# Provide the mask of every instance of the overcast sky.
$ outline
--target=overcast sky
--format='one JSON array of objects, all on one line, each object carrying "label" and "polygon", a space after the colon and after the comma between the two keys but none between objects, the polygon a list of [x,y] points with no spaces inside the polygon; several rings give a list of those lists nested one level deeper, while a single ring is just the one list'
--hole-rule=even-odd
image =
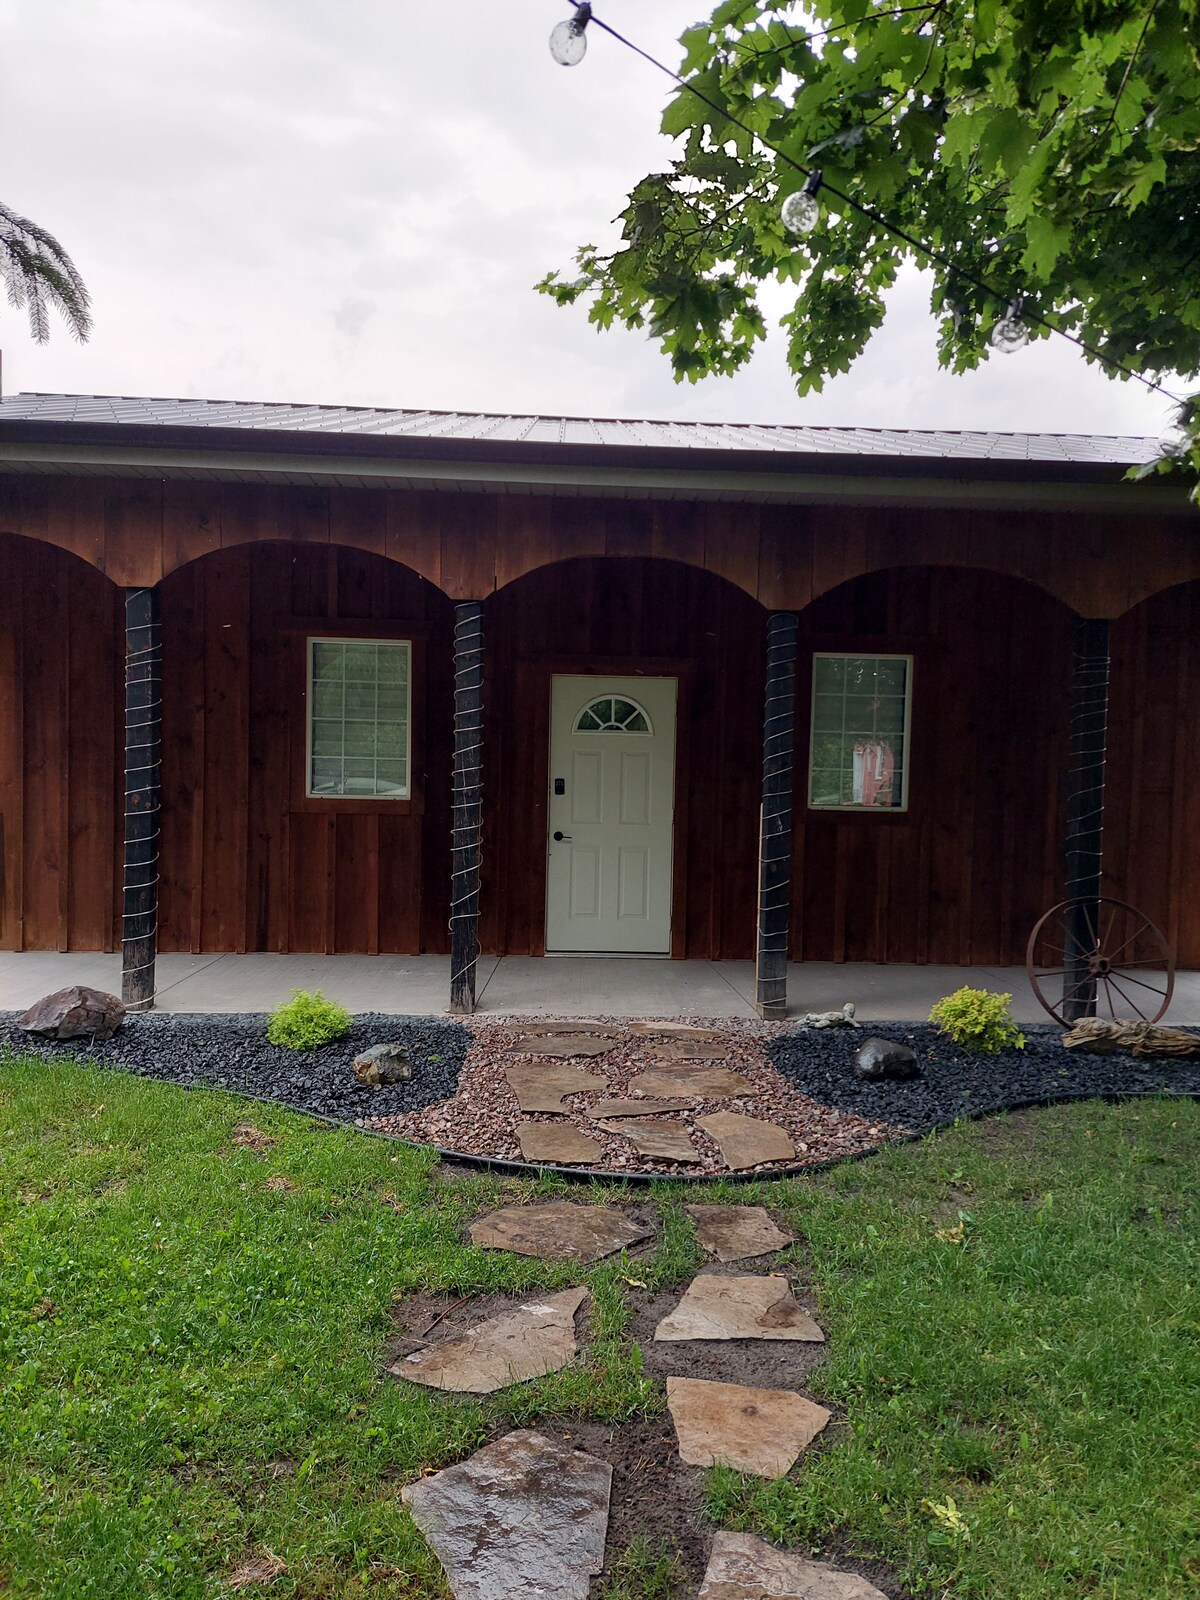
[{"label": "overcast sky", "polygon": [[[657,132],[668,81],[596,29],[580,67],[555,66],[545,41],[567,0],[59,0],[0,0],[2,199],[56,234],[74,258],[94,295],[95,335],[78,347],[58,320],[49,347],[35,347],[20,316],[0,304],[4,389],[369,404],[405,407],[865,425],[1160,433],[1165,406],[1135,385],[1109,381],[1058,340],[991,361],[982,372],[960,378],[938,372],[926,286],[915,271],[896,288],[885,328],[853,371],[802,401],[792,388],[778,337],[737,377],[677,387],[660,353],[639,334],[594,331],[579,308],[560,310],[531,288],[549,267],[567,267],[577,243],[602,240],[633,182],[670,161],[672,145]],[[600,0],[597,12],[674,66],[678,32],[705,12],[704,0]]]}]

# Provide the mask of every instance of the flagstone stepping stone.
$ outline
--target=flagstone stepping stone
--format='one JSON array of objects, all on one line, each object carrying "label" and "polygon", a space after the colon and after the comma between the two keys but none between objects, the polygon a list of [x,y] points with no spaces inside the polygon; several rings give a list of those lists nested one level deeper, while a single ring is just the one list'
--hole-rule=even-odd
[{"label": "flagstone stepping stone", "polygon": [[576,1034],[585,1034],[599,1038],[616,1039],[620,1037],[621,1029],[615,1026],[601,1023],[591,1019],[570,1019],[543,1023],[522,1022],[513,1031],[520,1036],[527,1039],[554,1037]]},{"label": "flagstone stepping stone", "polygon": [[640,1155],[675,1162],[696,1162],[702,1159],[691,1139],[684,1124],[677,1121],[646,1119],[631,1123],[603,1122],[599,1124],[605,1131],[621,1135],[632,1143]]},{"label": "flagstone stepping stone", "polygon": [[698,1119],[698,1124],[716,1140],[726,1165],[732,1170],[743,1170],[763,1163],[793,1160],[796,1154],[795,1146],[786,1131],[774,1123],[730,1112],[719,1112]]},{"label": "flagstone stepping stone", "polygon": [[727,1044],[709,1039],[693,1039],[685,1037],[667,1037],[648,1041],[645,1051],[659,1061],[690,1061],[695,1060],[714,1061],[723,1060],[728,1054]]},{"label": "flagstone stepping stone", "polygon": [[551,1057],[590,1057],[608,1053],[613,1047],[612,1037],[592,1034],[558,1034],[526,1034],[510,1047],[507,1053]]},{"label": "flagstone stepping stone", "polygon": [[590,1108],[585,1108],[585,1114],[591,1119],[635,1117],[647,1117],[687,1110],[690,1105],[690,1101],[678,1099],[673,1100],[665,1099],[641,1098],[637,1099],[617,1099],[600,1101]]},{"label": "flagstone stepping stone", "polygon": [[516,1430],[463,1461],[405,1487],[401,1496],[443,1567],[456,1600],[588,1600],[591,1581],[603,1568],[612,1478],[611,1465],[584,1452],[572,1450],[532,1430]]},{"label": "flagstone stepping stone", "polygon": [[628,1086],[631,1093],[655,1097],[721,1098],[753,1095],[756,1091],[750,1081],[742,1075],[723,1068],[681,1065],[650,1066],[631,1079]]},{"label": "flagstone stepping stone", "polygon": [[752,1339],[825,1342],[821,1329],[796,1301],[786,1278],[767,1276],[731,1276],[709,1273],[697,1275],[674,1310],[659,1322],[653,1338],[657,1341]]},{"label": "flagstone stepping stone", "polygon": [[652,1236],[653,1228],[637,1222],[616,1208],[555,1201],[531,1205],[515,1205],[491,1212],[471,1223],[467,1235],[477,1247],[505,1250],[542,1259],[591,1263]]},{"label": "flagstone stepping stone", "polygon": [[587,1164],[598,1162],[603,1156],[603,1147],[595,1140],[588,1137],[569,1124],[519,1123],[516,1130],[523,1158],[528,1161],[558,1164]]},{"label": "flagstone stepping stone", "polygon": [[761,1388],[672,1376],[667,1379],[668,1406],[676,1429],[681,1460],[693,1466],[725,1465],[767,1478],[784,1477],[798,1457],[830,1420],[831,1412],[791,1391]]},{"label": "flagstone stepping stone", "polygon": [[607,1079],[561,1063],[541,1063],[523,1062],[506,1069],[506,1078],[523,1112],[566,1113],[562,1096],[608,1089]]},{"label": "flagstone stepping stone", "polygon": [[684,1207],[693,1220],[699,1242],[706,1251],[724,1263],[748,1259],[773,1252],[793,1242],[793,1236],[781,1230],[764,1207],[705,1204],[697,1204]]},{"label": "flagstone stepping stone", "polygon": [[698,1600],[886,1600],[885,1594],[861,1576],[779,1549],[750,1534],[718,1531],[714,1535],[710,1559]]},{"label": "flagstone stepping stone", "polygon": [[627,1032],[636,1037],[670,1037],[694,1041],[719,1041],[723,1036],[719,1030],[701,1027],[675,1021],[648,1019],[631,1021],[627,1025]]},{"label": "flagstone stepping stone", "polygon": [[560,1370],[573,1359],[577,1351],[574,1317],[589,1293],[583,1285],[530,1301],[512,1311],[489,1318],[459,1336],[438,1340],[396,1362],[388,1369],[394,1376],[429,1387],[463,1393],[484,1394]]}]

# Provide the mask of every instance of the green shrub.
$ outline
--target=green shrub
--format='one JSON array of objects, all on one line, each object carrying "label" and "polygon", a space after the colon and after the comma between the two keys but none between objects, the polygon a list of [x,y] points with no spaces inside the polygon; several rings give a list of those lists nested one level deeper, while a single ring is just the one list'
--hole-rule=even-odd
[{"label": "green shrub", "polygon": [[311,992],[296,989],[290,1001],[279,1005],[272,1013],[267,1028],[267,1037],[271,1043],[296,1050],[312,1049],[331,1042],[346,1033],[352,1024],[351,1014],[341,1005],[324,997],[319,990]]},{"label": "green shrub", "polygon": [[928,1019],[962,1048],[988,1054],[995,1054],[1006,1048],[1023,1049],[1026,1040],[1009,1015],[1012,993],[996,993],[964,986],[935,1004]]}]

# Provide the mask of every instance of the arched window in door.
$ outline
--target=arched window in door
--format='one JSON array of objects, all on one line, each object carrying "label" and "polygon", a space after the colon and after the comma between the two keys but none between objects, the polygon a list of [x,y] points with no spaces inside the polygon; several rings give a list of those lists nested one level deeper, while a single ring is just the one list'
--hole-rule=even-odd
[{"label": "arched window in door", "polygon": [[598,733],[616,733],[650,735],[653,731],[649,718],[644,709],[628,698],[610,695],[596,698],[579,712],[572,731],[579,734]]}]

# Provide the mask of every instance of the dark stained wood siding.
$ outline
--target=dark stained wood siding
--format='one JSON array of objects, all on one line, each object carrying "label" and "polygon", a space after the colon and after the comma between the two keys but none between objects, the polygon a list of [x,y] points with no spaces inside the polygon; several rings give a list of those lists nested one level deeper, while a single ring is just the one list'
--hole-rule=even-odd
[{"label": "dark stained wood siding", "polygon": [[669,675],[680,679],[677,765],[673,955],[693,957],[744,957],[753,953],[765,623],[764,610],[726,582],[671,561],[578,559],[536,571],[490,598],[485,608],[486,641],[483,890],[480,938],[485,951],[536,955],[544,950],[550,680],[555,672]]},{"label": "dark stained wood siding", "polygon": [[52,546],[0,534],[0,949],[117,949],[117,881],[121,812],[123,657],[123,594],[92,567]]},{"label": "dark stained wood siding", "polygon": [[[792,959],[994,965],[1022,962],[1028,931],[1040,913],[1062,895],[1062,775],[1067,749],[1070,616],[1066,609],[1033,587],[973,571],[904,568],[853,580],[801,613],[796,736],[798,795],[794,866]],[[913,654],[909,809],[900,814],[836,813],[807,810],[812,654],[821,649]]]},{"label": "dark stained wood siding", "polygon": [[[1042,588],[982,570],[981,562],[1019,566],[1095,615],[1113,612],[1170,569],[1177,533],[1068,517],[971,513],[952,526],[949,513],[481,496],[87,479],[0,484],[0,512],[36,537],[0,534],[0,948],[117,948],[122,583],[141,581],[148,547],[173,571],[164,582],[163,950],[443,951],[447,946],[451,708],[451,602],[432,582],[484,598],[487,639],[483,941],[489,951],[536,954],[543,948],[549,681],[552,671],[667,672],[681,678],[673,954],[714,958],[752,955],[765,607],[821,596],[800,610],[793,958],[994,964],[1021,961],[1028,927],[1061,894],[1070,612]],[[1192,779],[1200,736],[1200,580],[1157,593],[1114,623],[1105,884],[1161,921],[1187,966],[1200,966],[1200,786]],[[414,798],[410,805],[308,802],[302,797],[304,632],[369,629],[415,639]],[[807,812],[808,661],[817,647],[911,650],[915,657],[911,811],[900,817]]]},{"label": "dark stained wood siding", "polygon": [[[160,947],[164,950],[219,951],[417,952],[445,950],[448,909],[452,606],[445,596],[395,562],[321,542],[237,546],[192,562],[163,581],[164,806]],[[306,637],[319,633],[413,638],[413,797],[409,802],[307,800],[304,795]]]},{"label": "dark stained wood siding", "polygon": [[[1181,493],[1177,513],[1142,513],[1133,486],[1112,485],[1113,510],[1029,507],[967,509],[938,503],[937,485],[907,491],[930,496],[930,505],[872,504],[872,480],[862,479],[862,504],[843,491],[824,504],[781,504],[592,498],[565,489],[553,495],[286,485],[280,483],[0,475],[0,530],[54,543],[96,566],[120,586],[151,585],[204,553],[281,540],[340,545],[403,563],[456,600],[477,600],[555,561],[586,556],[669,557],[727,579],[768,608],[798,610],[852,578],[911,562],[989,570],[1033,582],[1085,616],[1116,618],[1154,592],[1200,577],[1200,548],[1194,518]],[[1054,486],[1027,486],[1029,498],[1059,499]],[[973,468],[963,461],[959,477],[969,481]]]},{"label": "dark stained wood siding", "polygon": [[1175,587],[1144,602],[1112,626],[1112,666],[1104,848],[1104,892],[1129,901],[1159,924],[1174,947],[1181,967],[1200,968],[1200,582]]}]

